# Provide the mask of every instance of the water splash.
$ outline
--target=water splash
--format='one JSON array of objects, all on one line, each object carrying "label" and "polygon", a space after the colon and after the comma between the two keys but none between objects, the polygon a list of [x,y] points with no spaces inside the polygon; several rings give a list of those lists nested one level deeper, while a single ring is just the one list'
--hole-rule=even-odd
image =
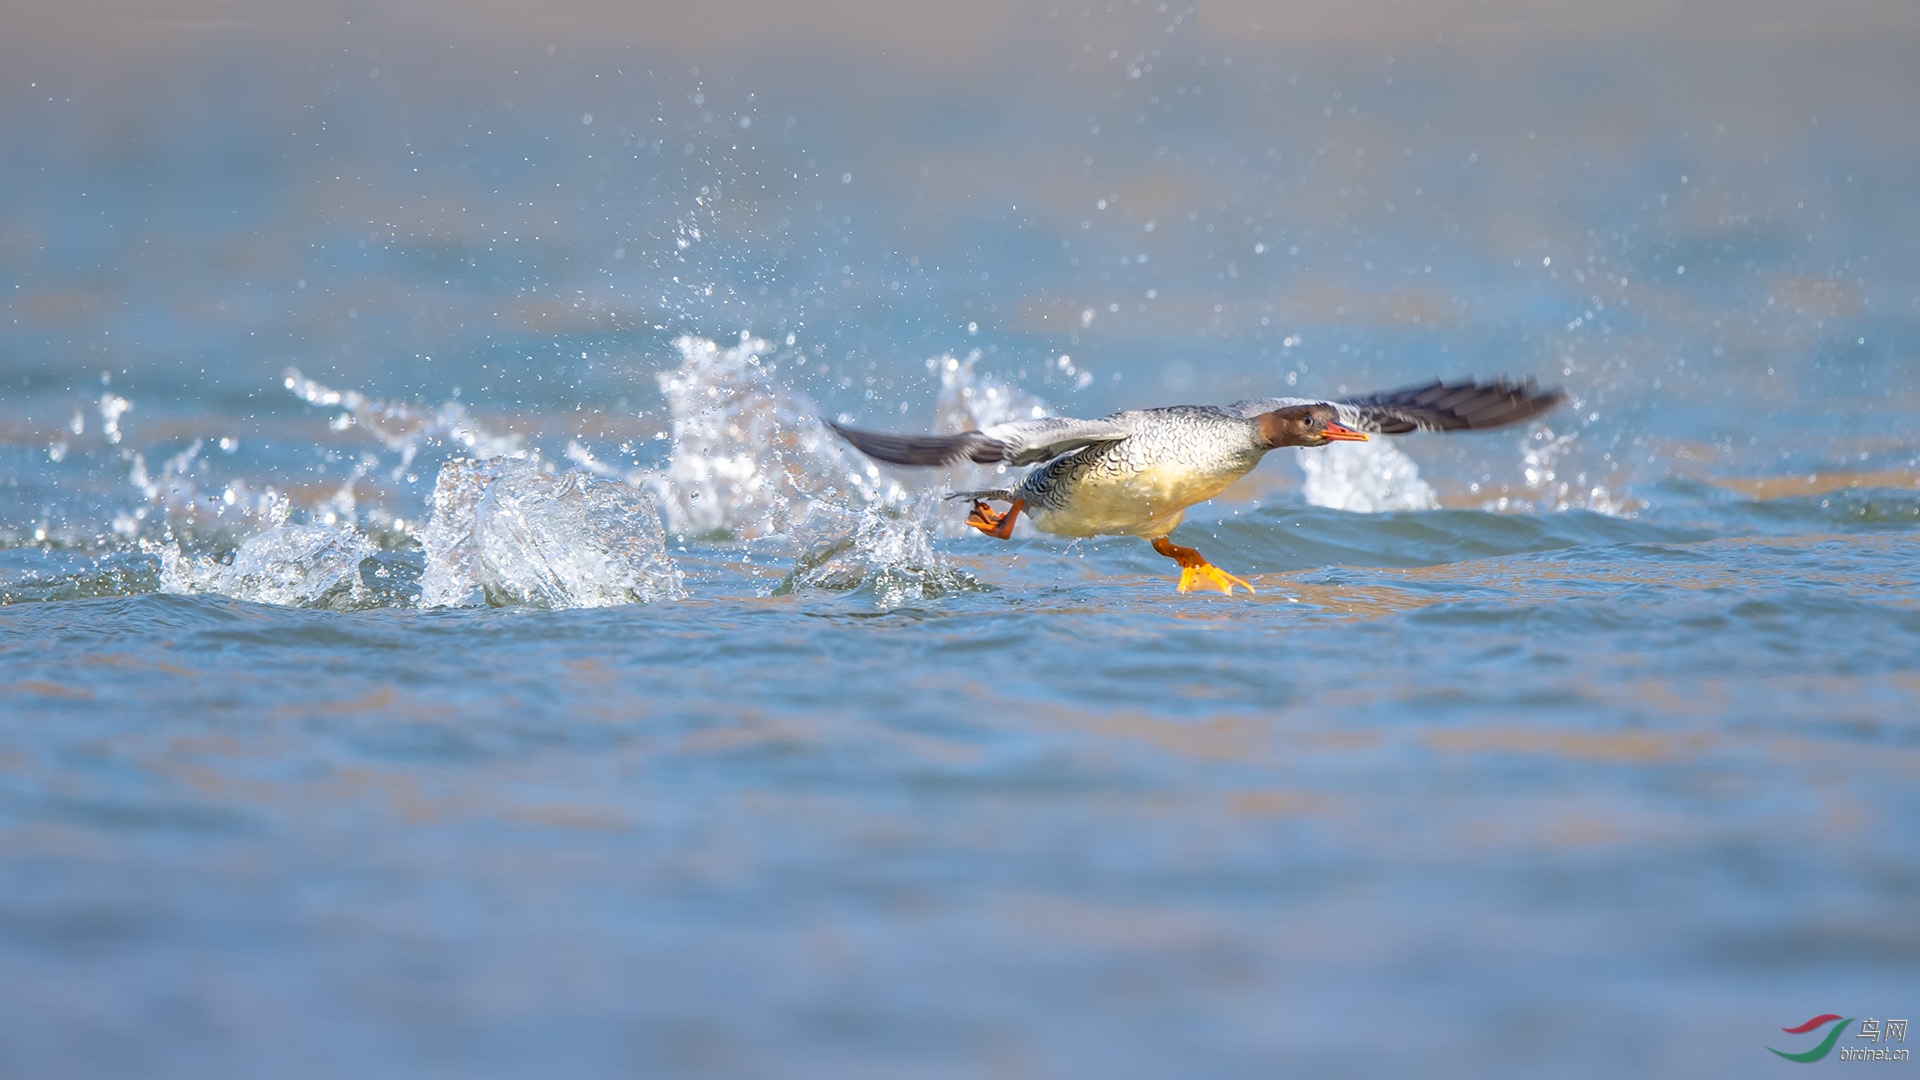
[{"label": "water splash", "polygon": [[207,534],[214,537],[243,535],[288,524],[291,508],[289,499],[271,484],[257,490],[239,477],[222,484],[203,485],[196,477],[202,471],[205,440],[196,438],[187,448],[164,460],[157,471],[152,470],[141,452],[128,454],[128,481],[141,492],[145,505],[116,513],[110,525],[114,533],[124,539],[136,539],[153,524],[162,527],[169,539],[183,540]]},{"label": "water splash", "polygon": [[972,576],[953,567],[932,548],[933,535],[927,524],[932,496],[927,497],[908,515],[890,513],[871,507],[855,511],[826,507],[812,517],[804,534],[794,537],[798,550],[792,570],[773,591],[777,596],[809,591],[867,592],[882,611],[982,587]]},{"label": "water splash", "polygon": [[1433,490],[1420,476],[1416,462],[1384,438],[1376,438],[1369,441],[1337,443],[1325,447],[1297,449],[1297,460],[1304,477],[1303,496],[1310,505],[1366,513],[1435,509],[1440,504]]},{"label": "water splash", "polygon": [[909,489],[846,446],[821,422],[811,401],[774,380],[760,363],[768,343],[744,335],[736,346],[724,349],[706,339],[684,337],[675,342],[683,363],[658,377],[672,416],[673,451],[667,469],[653,484],[675,532],[724,533],[743,539],[784,534],[805,520],[815,502],[854,508],[905,503]]},{"label": "water splash", "polygon": [[975,349],[963,361],[950,355],[927,360],[927,367],[940,375],[941,389],[937,398],[934,431],[941,434],[956,434],[1014,420],[1040,419],[1052,414],[1045,401],[1008,382],[976,371],[981,352]]},{"label": "water splash", "polygon": [[602,460],[587,446],[577,439],[569,439],[563,453],[564,458],[584,471],[603,478],[616,479],[637,487],[648,487],[657,481],[657,474],[644,468],[623,468]]},{"label": "water splash", "polygon": [[[142,452],[124,449],[119,452],[128,469],[127,479],[140,492],[145,504],[114,513],[110,529],[125,541],[162,534],[169,540],[229,539],[287,524],[295,507],[289,496],[273,483],[255,484],[240,476],[223,481],[210,478],[205,439],[198,439],[153,467]],[[522,447],[519,435],[497,436],[474,422],[456,401],[432,410],[410,403],[374,399],[358,392],[334,390],[288,368],[283,384],[308,403],[344,410],[329,424],[336,431],[359,428],[373,435],[386,449],[400,451],[400,462],[391,472],[396,481],[407,474],[418,452],[442,441],[484,457],[508,455],[538,456]],[[376,452],[362,452],[339,484],[323,495],[303,497],[301,508],[312,523],[408,535],[406,520],[378,501],[364,507],[358,485],[386,464]],[[128,400],[109,395],[101,401],[108,436],[118,437],[117,419],[134,407]],[[219,446],[230,451],[233,441],[222,438]]]},{"label": "water splash", "polygon": [[155,545],[161,564],[160,591],[178,594],[214,594],[260,603],[284,606],[337,607],[353,606],[361,561],[376,552],[374,543],[350,528],[314,524],[276,526],[246,539],[226,561],[188,554],[179,544]]},{"label": "water splash", "polygon": [[[518,435],[496,435],[477,423],[457,401],[434,407],[335,389],[288,368],[282,382],[301,401],[337,411],[334,431],[363,430],[401,459],[393,475],[412,481],[416,457],[431,448],[465,449],[438,470],[425,526],[408,523],[355,486],[394,457],[363,450],[337,487],[296,505],[277,488],[210,482],[201,439],[151,469],[142,454],[122,451],[146,504],[115,523],[129,541],[164,521],[166,541],[141,544],[160,559],[168,591],[230,595],[268,603],[343,606],[510,604],[559,608],[655,601],[685,596],[684,576],[666,555],[660,506],[677,532],[725,534],[794,560],[779,590],[870,591],[883,608],[979,586],[933,550],[934,536],[964,534],[963,516],[935,496],[944,488],[991,486],[1000,471],[967,464],[945,472],[895,473],[865,459],[826,428],[811,400],[778,381],[761,361],[769,345],[744,333],[731,348],[690,336],[675,342],[682,363],[658,376],[672,416],[673,452],[662,470],[627,469],[602,461],[575,439],[564,454],[578,469],[559,472]],[[949,433],[1050,414],[1046,401],[981,370],[977,351],[963,359],[943,355],[928,362],[942,379],[932,427]],[[223,560],[207,552],[236,534],[246,536]],[[393,548],[361,575],[353,568],[384,544]]]},{"label": "water splash", "polygon": [[338,432],[357,426],[371,434],[390,450],[403,454],[394,476],[402,474],[420,449],[435,442],[447,442],[469,456],[482,459],[529,455],[518,433],[498,434],[488,431],[471,417],[464,405],[452,400],[432,409],[413,402],[372,398],[354,390],[337,391],[303,375],[298,369],[289,367],[284,372],[282,385],[309,404],[343,410],[329,425]]},{"label": "water splash", "polygon": [[520,605],[553,608],[592,607],[681,599],[686,595],[682,575],[665,553],[665,532],[658,513],[645,493],[627,484],[572,470],[556,474],[524,460],[498,458],[484,462],[464,458],[446,463],[436,477],[432,517],[419,536],[425,555],[420,601],[423,606]]},{"label": "water splash", "polygon": [[[963,533],[962,516],[937,500],[937,492],[955,485],[978,487],[991,472],[971,464],[944,471],[897,472],[883,469],[846,445],[824,425],[811,401],[774,379],[760,361],[768,343],[743,335],[734,348],[690,336],[677,341],[683,364],[659,377],[672,417],[674,449],[666,471],[650,479],[677,531],[722,532],[741,539],[772,539],[796,562],[775,592],[872,590],[883,607],[975,586],[971,578],[951,568],[930,545],[933,535]],[[963,360],[944,356],[928,362],[943,378],[934,424],[936,431],[965,431],[1010,419],[1047,415],[1045,403],[1010,384],[977,372],[978,353]]]},{"label": "water splash", "polygon": [[[103,394],[99,402],[99,410],[102,416],[103,432],[109,444],[117,445],[122,441],[123,435],[120,425],[121,418],[133,408],[133,402],[123,397],[109,392]],[[83,430],[83,418],[77,412],[72,427],[77,435]]]},{"label": "water splash", "polygon": [[1504,496],[1486,503],[1488,509],[1499,511],[1522,510],[1540,512],[1582,509],[1618,517],[1631,509],[1630,500],[1612,493],[1605,485],[1589,483],[1589,473],[1579,469],[1570,477],[1563,476],[1563,464],[1578,442],[1579,430],[1556,434],[1552,428],[1540,423],[1528,432],[1521,441],[1523,478],[1530,497]]},{"label": "water splash", "polygon": [[457,459],[443,464],[436,477],[429,519],[418,535],[425,556],[420,599],[422,606],[473,606],[484,602],[475,556],[475,514],[486,485],[492,478],[492,471],[471,459]]}]

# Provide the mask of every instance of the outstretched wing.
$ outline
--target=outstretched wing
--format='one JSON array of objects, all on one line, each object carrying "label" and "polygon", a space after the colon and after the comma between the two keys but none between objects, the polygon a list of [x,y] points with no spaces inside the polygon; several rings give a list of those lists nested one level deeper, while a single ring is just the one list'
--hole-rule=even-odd
[{"label": "outstretched wing", "polygon": [[828,426],[862,452],[875,459],[896,464],[931,466],[967,460],[983,464],[1005,462],[1015,465],[1032,464],[1098,443],[1118,441],[1132,434],[1132,425],[1115,418],[1089,420],[1061,417],[1003,423],[956,435],[906,435],[859,430],[826,420]]},{"label": "outstretched wing", "polygon": [[[1519,423],[1541,416],[1564,401],[1565,393],[1557,389],[1541,390],[1532,379],[1517,383],[1503,378],[1482,384],[1470,379],[1449,384],[1442,381],[1354,398],[1324,402],[1337,408],[1341,422],[1358,429],[1386,434],[1402,434],[1417,430],[1439,431],[1488,429]],[[1289,406],[1313,403],[1314,399],[1274,398],[1238,402],[1228,408],[1246,418]]]},{"label": "outstretched wing", "polygon": [[1351,409],[1361,427],[1387,434],[1400,434],[1418,429],[1438,431],[1495,428],[1524,422],[1542,415],[1564,402],[1566,394],[1558,389],[1541,390],[1531,378],[1519,384],[1499,378],[1482,386],[1471,379],[1449,384],[1437,380],[1424,386],[1410,387],[1335,403],[1344,414]]}]

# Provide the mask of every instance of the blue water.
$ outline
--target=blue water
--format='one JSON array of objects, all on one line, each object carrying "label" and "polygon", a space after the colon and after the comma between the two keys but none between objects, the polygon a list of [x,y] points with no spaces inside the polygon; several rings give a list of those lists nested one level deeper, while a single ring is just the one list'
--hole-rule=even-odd
[{"label": "blue water", "polygon": [[[1897,9],[1714,25],[1557,9],[1503,24],[1356,7],[1272,27],[1252,8],[757,11],[258,10],[223,23],[160,4],[142,16],[42,15],[0,43],[0,1076],[1756,1076],[1818,1040],[1780,1031],[1816,1015],[1907,1017],[1920,958],[1920,289],[1916,29]],[[1375,391],[1433,377],[1506,374],[1566,388],[1572,402],[1532,428],[1280,452],[1176,532],[1258,593],[1179,595],[1174,567],[1136,539],[983,538],[937,493],[995,478],[875,469],[826,435],[819,414],[909,432],[1184,401]]]}]

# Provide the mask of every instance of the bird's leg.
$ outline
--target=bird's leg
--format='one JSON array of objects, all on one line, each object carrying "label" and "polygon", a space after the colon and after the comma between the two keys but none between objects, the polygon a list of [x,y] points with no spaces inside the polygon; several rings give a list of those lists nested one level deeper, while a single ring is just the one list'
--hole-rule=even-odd
[{"label": "bird's leg", "polygon": [[1001,539],[1010,539],[1016,519],[1024,505],[1024,500],[1014,498],[1009,509],[1003,513],[996,512],[983,501],[976,500],[966,523],[988,535]]},{"label": "bird's leg", "polygon": [[1247,581],[1223,571],[1208,562],[1196,549],[1173,544],[1169,538],[1162,536],[1151,541],[1153,549],[1163,556],[1174,559],[1183,569],[1177,590],[1184,593],[1191,591],[1198,585],[1216,589],[1231,597],[1234,585],[1246,588],[1250,594],[1257,590]]}]

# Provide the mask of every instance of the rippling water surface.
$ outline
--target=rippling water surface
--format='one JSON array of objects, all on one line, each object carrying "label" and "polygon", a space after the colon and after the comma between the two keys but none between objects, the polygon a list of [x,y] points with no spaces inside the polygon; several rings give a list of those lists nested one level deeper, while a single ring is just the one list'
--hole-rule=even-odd
[{"label": "rippling water surface", "polygon": [[[369,6],[349,19],[270,9],[218,22],[168,7],[32,18],[0,53],[0,1072],[14,1076],[1756,1075],[1806,1016],[1906,1016],[1920,950],[1920,274],[1915,20],[1898,5],[1741,25],[1549,9],[1512,23],[1385,9],[996,8],[905,18],[892,7],[692,14]],[[1570,404],[1527,429],[1279,452],[1177,531],[1257,594],[1179,595],[1173,566],[1136,539],[983,538],[940,493],[1005,480],[975,465],[928,474],[877,468],[830,436],[821,415],[914,432],[1165,403],[1377,390],[1434,377],[1506,373],[1566,388]]]}]

